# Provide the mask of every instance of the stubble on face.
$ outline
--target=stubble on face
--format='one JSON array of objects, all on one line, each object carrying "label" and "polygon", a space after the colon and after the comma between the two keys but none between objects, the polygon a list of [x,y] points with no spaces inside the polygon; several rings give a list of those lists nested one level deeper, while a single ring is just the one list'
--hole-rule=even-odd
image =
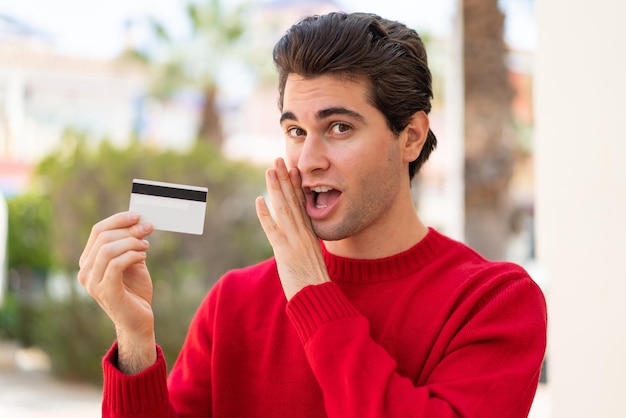
[{"label": "stubble on face", "polygon": [[[342,196],[343,213],[338,221],[332,222],[313,220],[312,225],[314,231],[319,238],[326,241],[336,241],[354,237],[361,234],[367,229],[382,223],[392,215],[392,209],[400,191],[399,177],[404,171],[400,170],[400,153],[398,145],[390,142],[385,151],[385,155],[378,158],[379,164],[366,166],[362,168],[357,166],[354,170],[365,170],[361,173],[358,173],[359,179],[355,187],[347,188]],[[398,140],[389,132],[392,141]]]},{"label": "stubble on face", "polygon": [[[383,114],[372,105],[367,96],[367,80],[347,80],[330,75],[308,78],[297,75],[290,75],[286,84],[283,115],[288,115],[288,119],[281,119],[281,125],[287,130],[297,126],[317,140],[328,132],[334,123],[345,118],[348,125],[353,125],[354,132],[347,138],[335,137],[331,134],[322,142],[326,147],[316,154],[318,167],[308,159],[305,164],[301,164],[301,145],[305,138],[298,138],[294,143],[289,137],[287,153],[291,165],[299,168],[305,184],[332,184],[341,191],[340,200],[332,213],[322,218],[312,219],[312,227],[317,236],[326,241],[334,241],[356,238],[369,242],[381,235],[388,235],[391,227],[398,221],[394,219],[399,208],[404,208],[401,197],[402,188],[407,186],[402,176],[408,177],[398,137],[389,128]],[[335,118],[336,111],[331,115],[324,114],[327,109],[347,109],[361,116],[356,119],[343,113]],[[296,122],[289,124],[285,120]]]}]

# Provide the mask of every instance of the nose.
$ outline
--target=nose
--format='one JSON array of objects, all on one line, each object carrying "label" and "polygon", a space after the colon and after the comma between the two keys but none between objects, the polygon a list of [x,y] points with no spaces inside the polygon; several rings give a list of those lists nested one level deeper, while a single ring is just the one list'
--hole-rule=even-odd
[{"label": "nose", "polygon": [[312,173],[320,170],[324,170],[328,168],[329,162],[326,143],[323,138],[317,135],[308,135],[300,145],[296,151],[295,159],[296,165],[301,173]]}]

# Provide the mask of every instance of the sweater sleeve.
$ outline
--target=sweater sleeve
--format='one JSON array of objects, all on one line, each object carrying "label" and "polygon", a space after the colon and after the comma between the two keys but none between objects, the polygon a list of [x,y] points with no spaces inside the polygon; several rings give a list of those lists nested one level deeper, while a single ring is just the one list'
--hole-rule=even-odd
[{"label": "sweater sleeve", "polygon": [[117,343],[110,349],[103,361],[104,382],[102,406],[102,416],[106,418],[161,418],[207,416],[212,416],[211,393],[211,362],[213,318],[216,300],[222,285],[218,282],[203,300],[191,321],[188,332],[178,357],[168,377],[167,366],[161,348],[157,346],[157,360],[154,365],[140,373],[131,376],[123,374],[117,367]]},{"label": "sweater sleeve", "polygon": [[287,307],[287,312],[298,332],[311,367],[322,389],[329,418],[404,417],[424,418],[429,417],[526,417],[534,398],[545,348],[546,314],[543,295],[536,285],[529,279],[509,281],[475,301],[467,308],[461,307],[456,311],[463,311],[461,320],[453,313],[435,342],[420,376],[428,376],[422,381],[414,381],[397,373],[397,362],[370,337],[368,320],[357,311],[335,283],[306,287],[292,298]]},{"label": "sweater sleeve", "polygon": [[210,360],[212,323],[209,319],[211,315],[208,311],[213,309],[214,302],[213,291],[207,295],[192,319],[185,341],[178,357],[168,377],[167,366],[161,348],[157,346],[157,360],[153,366],[136,375],[125,375],[117,367],[117,343],[110,349],[103,361],[104,380],[102,412],[104,418],[165,418],[189,416],[211,416]]},{"label": "sweater sleeve", "polygon": [[125,375],[117,367],[117,342],[115,342],[103,360],[103,389],[102,416],[106,418],[162,418],[175,416],[169,404],[166,377],[166,364],[161,349],[157,346],[157,360],[154,365],[136,375]]}]

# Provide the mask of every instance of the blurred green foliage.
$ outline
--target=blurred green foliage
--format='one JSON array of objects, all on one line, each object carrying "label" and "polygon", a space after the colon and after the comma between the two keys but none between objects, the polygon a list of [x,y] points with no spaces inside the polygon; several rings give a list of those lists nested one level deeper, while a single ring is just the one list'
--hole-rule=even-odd
[{"label": "blurred green foliage", "polygon": [[134,140],[125,148],[117,148],[103,140],[95,150],[89,145],[85,135],[69,131],[63,139],[60,148],[41,162],[37,170],[37,177],[41,188],[50,199],[54,216],[53,237],[60,266],[67,272],[77,269],[78,259],[93,224],[116,212],[127,210],[133,177],[169,182],[205,186],[209,189],[204,232],[202,236],[155,232],[149,239],[151,243],[148,262],[154,281],[179,277],[191,268],[197,274],[207,279],[207,284],[212,284],[224,271],[266,257],[271,251],[256,217],[253,199],[264,191],[263,170],[243,163],[228,161],[209,144],[198,142],[188,151],[161,150]]},{"label": "blurred green foliage", "polygon": [[25,269],[45,271],[54,267],[55,263],[54,254],[50,249],[53,245],[51,230],[53,217],[51,203],[49,198],[39,193],[29,192],[17,196],[8,201],[8,210],[11,215],[8,221],[8,237],[7,254],[9,266],[15,269]]},{"label": "blurred green foliage", "polygon": [[22,346],[28,346],[35,343],[34,321],[36,320],[36,307],[46,272],[54,268],[56,264],[55,252],[51,250],[54,246],[52,235],[53,216],[51,203],[48,197],[36,192],[30,191],[24,194],[16,196],[7,202],[9,216],[8,225],[7,260],[9,271],[9,279],[11,292],[7,294],[0,309],[0,337],[17,340]]},{"label": "blurred green foliage", "polygon": [[68,380],[87,382],[97,385],[102,383],[102,372],[101,359],[105,352],[110,347],[115,335],[112,323],[96,302],[77,291],[73,291],[67,298],[59,299],[47,296],[37,306],[32,326],[34,339],[33,344],[43,349],[50,357],[52,369],[56,376]]},{"label": "blurred green foliage", "polygon": [[[219,82],[220,76],[237,68],[251,75],[257,73],[258,62],[271,62],[271,47],[260,51],[250,47],[250,39],[259,37],[257,29],[251,29],[250,10],[251,3],[246,0],[235,4],[221,0],[203,0],[197,1],[183,2],[185,20],[189,30],[188,34],[176,34],[170,33],[166,24],[153,18],[147,17],[153,41],[143,46],[138,45],[126,51],[118,58],[141,64],[148,70],[150,79],[149,95],[161,99],[167,99],[183,91],[192,90],[202,95],[202,108],[200,112],[196,135],[197,140],[209,142],[221,147],[225,139],[218,102],[219,97],[228,82]],[[262,55],[266,61],[260,61],[257,55]]]},{"label": "blurred green foliage", "polygon": [[20,309],[19,302],[13,293],[9,293],[5,295],[2,305],[0,307],[0,339],[23,341],[23,337],[19,335],[21,315],[20,314]]},{"label": "blurred green foliage", "polygon": [[[244,163],[228,161],[208,143],[198,142],[188,151],[161,150],[135,140],[122,149],[105,140],[95,144],[83,133],[67,131],[58,149],[38,164],[32,189],[27,194],[13,198],[9,203],[10,232],[9,261],[11,276],[10,303],[6,303],[0,312],[0,334],[18,338],[23,345],[37,344],[50,355],[54,372],[62,376],[96,382],[101,380],[100,358],[113,342],[114,334],[110,321],[96,304],[75,281],[79,258],[93,225],[116,212],[127,210],[133,177],[208,187],[208,196],[204,234],[200,236],[157,231],[147,238],[151,244],[147,261],[154,284],[154,306],[157,338],[171,367],[181,346],[193,313],[212,284],[227,270],[245,266],[271,256],[271,249],[256,218],[254,199],[264,191],[264,170]],[[44,283],[34,289],[22,285],[42,272],[63,272],[34,281]],[[50,292],[51,281],[65,292]],[[16,329],[29,329],[27,335],[17,335]]]}]

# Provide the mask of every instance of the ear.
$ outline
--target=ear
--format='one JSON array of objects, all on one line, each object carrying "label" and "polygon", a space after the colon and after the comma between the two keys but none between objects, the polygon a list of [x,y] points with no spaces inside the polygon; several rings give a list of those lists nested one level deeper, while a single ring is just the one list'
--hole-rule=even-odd
[{"label": "ear", "polygon": [[401,135],[401,145],[404,158],[404,162],[408,163],[413,161],[418,158],[425,143],[429,129],[430,124],[428,115],[423,111],[419,111],[414,113],[409,123]]}]

